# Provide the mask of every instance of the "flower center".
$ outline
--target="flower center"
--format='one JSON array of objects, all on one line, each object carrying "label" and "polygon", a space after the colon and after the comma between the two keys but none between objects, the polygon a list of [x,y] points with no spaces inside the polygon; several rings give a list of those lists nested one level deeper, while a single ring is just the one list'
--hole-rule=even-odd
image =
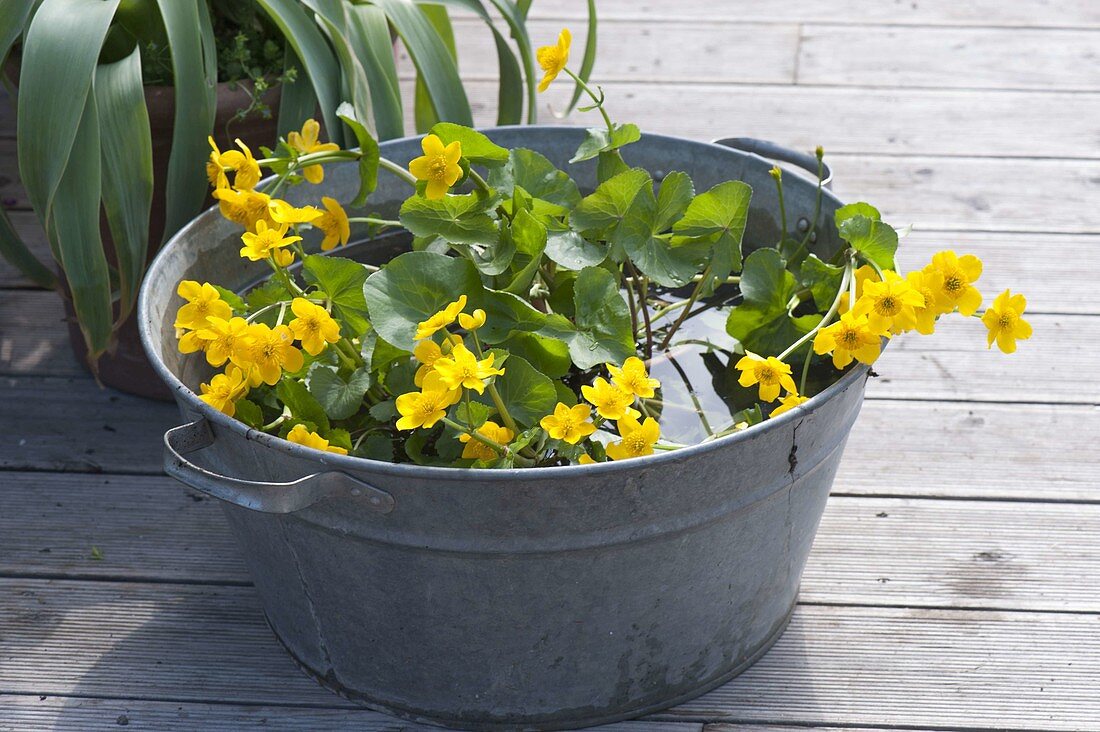
[{"label": "flower center", "polygon": [[842,343],[850,349],[858,344],[860,340],[859,332],[849,329],[843,332],[840,339]]},{"label": "flower center", "polygon": [[448,165],[446,158],[442,156],[436,156],[429,165],[429,169],[431,177],[439,179],[445,178]]},{"label": "flower center", "polygon": [[304,319],[303,324],[306,330],[311,333],[316,333],[320,328],[320,323],[316,318],[312,317],[308,317]]},{"label": "flower center", "polygon": [[763,384],[768,385],[773,384],[778,382],[778,375],[774,368],[769,367],[759,368],[757,373],[758,381]]},{"label": "flower center", "polygon": [[646,444],[645,440],[641,436],[633,435],[625,439],[624,437],[623,444],[632,454],[639,454],[645,450]]},{"label": "flower center", "polygon": [[952,274],[944,278],[944,288],[949,294],[956,295],[960,293],[964,286],[964,282],[962,277],[955,273]]},{"label": "flower center", "polygon": [[899,307],[897,300],[892,295],[886,295],[879,300],[878,307],[879,314],[889,316],[898,313]]},{"label": "flower center", "polygon": [[1014,313],[1008,312],[999,314],[998,325],[1001,329],[1010,329],[1015,325],[1016,317]]}]

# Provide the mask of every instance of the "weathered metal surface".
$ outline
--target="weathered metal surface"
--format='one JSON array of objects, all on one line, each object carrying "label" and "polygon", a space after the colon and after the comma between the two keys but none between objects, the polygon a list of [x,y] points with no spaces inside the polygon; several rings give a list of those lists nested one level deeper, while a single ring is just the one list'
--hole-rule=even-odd
[{"label": "weathered metal surface", "polygon": [[[325,685],[351,698],[404,717],[475,729],[554,729],[623,719],[689,699],[736,675],[768,648],[785,626],[845,440],[861,406],[866,370],[856,369],[802,407],[745,432],[694,447],[625,463],[523,470],[475,471],[393,464],[321,453],[251,430],[200,403],[193,391],[210,372],[200,359],[179,355],[172,326],[176,282],[187,277],[242,289],[263,276],[263,267],[237,256],[239,231],[210,211],[182,230],[153,263],[143,288],[139,314],[146,346],[189,421],[197,421],[193,471],[170,454],[168,466],[201,490],[239,501],[224,504],[275,633],[298,662]],[[772,241],[778,233],[769,160],[715,145],[648,135],[629,149],[628,160],[660,176],[672,170],[687,170],[700,191],[727,179],[743,179],[755,188],[746,241]],[[316,502],[287,498],[274,513],[262,513],[255,494],[299,490],[244,483],[282,483],[335,470],[393,497],[393,511],[381,513],[366,494],[340,490]],[[584,133],[578,129],[500,128],[489,133],[502,145],[534,148],[564,168]],[[350,192],[356,184],[354,168],[334,167],[321,186],[289,190],[291,201]],[[790,221],[813,216],[815,184],[793,175],[785,188]],[[370,209],[392,216],[407,193],[405,184],[383,174]],[[382,241],[338,252],[378,260],[393,256],[395,244]],[[402,162],[420,153],[418,139],[383,144],[383,155]],[[571,168],[583,188],[594,185],[594,164]],[[838,244],[827,226],[813,247],[828,253]],[[839,202],[827,192],[819,221],[828,222]],[[234,478],[232,490],[210,485],[213,472]]]}]

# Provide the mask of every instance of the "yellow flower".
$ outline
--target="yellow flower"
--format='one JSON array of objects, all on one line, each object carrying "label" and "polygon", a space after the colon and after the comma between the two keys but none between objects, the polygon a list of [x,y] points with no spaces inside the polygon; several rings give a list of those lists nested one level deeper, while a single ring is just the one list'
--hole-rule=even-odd
[{"label": "yellow flower", "polygon": [[486,321],[486,312],[480,308],[474,310],[472,314],[468,315],[464,313],[458,314],[458,321],[461,327],[468,331],[473,331],[483,326]]},{"label": "yellow flower", "polygon": [[396,424],[398,430],[410,430],[422,427],[430,428],[446,416],[446,409],[461,399],[461,390],[450,390],[442,381],[437,373],[431,372],[425,378],[421,392],[410,392],[397,397],[395,404],[401,417]]},{"label": "yellow flower", "polygon": [[653,454],[654,450],[653,446],[659,438],[659,424],[652,418],[647,417],[643,423],[639,423],[637,419],[627,417],[618,421],[617,424],[621,438],[619,442],[608,444],[606,450],[608,457],[614,460],[624,460]]},{"label": "yellow flower", "polygon": [[[495,449],[464,433],[458,437],[460,441],[465,444],[461,457],[466,458],[491,460],[499,456]],[[503,446],[508,444],[514,437],[514,431],[499,425],[492,421],[488,421],[476,430],[477,433]]]},{"label": "yellow flower", "polygon": [[443,342],[442,346],[429,339],[418,342],[414,348],[413,355],[421,364],[414,377],[414,384],[419,387],[423,385],[423,380],[427,373],[433,370],[435,362],[441,357],[451,352],[454,340],[461,344],[463,339],[459,336],[452,336]]},{"label": "yellow flower", "polygon": [[942,282],[935,294],[939,309],[944,313],[948,313],[958,307],[960,313],[966,316],[973,315],[981,305],[981,293],[971,284],[979,278],[982,272],[982,261],[973,255],[965,255],[958,257],[953,251],[945,250],[934,255],[930,264],[923,269],[927,272],[937,272],[942,275]]},{"label": "yellow flower", "polygon": [[284,268],[289,267],[295,260],[295,252],[285,249],[274,249],[271,253],[272,261],[274,261],[277,266]]},{"label": "yellow flower", "polygon": [[[865,264],[856,269],[854,274],[856,282],[855,291],[855,296],[857,300],[862,296],[864,284],[869,281],[876,282],[881,280],[876,270],[871,265]],[[850,292],[844,292],[841,296],[838,312],[842,314],[849,310],[849,306]]]},{"label": "yellow flower", "polygon": [[991,307],[986,310],[982,317],[982,321],[989,330],[987,347],[991,347],[995,340],[1001,352],[1008,354],[1016,351],[1016,339],[1025,340],[1032,336],[1032,326],[1021,317],[1026,307],[1026,298],[1021,294],[1012,295],[1007,289],[994,300]]},{"label": "yellow flower", "polygon": [[780,405],[772,410],[770,417],[774,418],[808,401],[809,397],[803,396],[796,393],[789,393],[780,399]]},{"label": "yellow flower", "polygon": [[597,464],[597,461],[592,458],[588,453],[582,453],[578,459],[578,464],[585,465],[593,464]]},{"label": "yellow flower", "polygon": [[540,93],[546,90],[568,63],[571,40],[571,32],[567,29],[561,29],[556,45],[541,47],[537,49],[537,62],[545,74],[537,86]]},{"label": "yellow flower", "polygon": [[188,302],[179,308],[174,325],[177,328],[199,329],[206,326],[206,317],[211,315],[225,319],[232,317],[232,310],[228,303],[222,300],[218,291],[209,283],[200,284],[196,281],[184,280],[179,283],[177,293]]},{"label": "yellow flower", "polygon": [[441,356],[434,361],[434,372],[439,374],[443,383],[450,389],[466,388],[475,390],[480,394],[484,392],[486,379],[505,373],[504,369],[493,369],[494,354],[490,354],[480,361],[476,359],[475,355],[462,344],[453,346],[450,356]]},{"label": "yellow flower", "polygon": [[200,385],[200,399],[217,410],[231,417],[235,414],[235,402],[248,393],[248,383],[243,372],[234,366],[230,366],[225,373],[215,375],[209,384],[205,383]]},{"label": "yellow flower", "polygon": [[562,440],[570,444],[575,444],[595,432],[596,427],[589,419],[591,415],[591,408],[587,405],[580,404],[570,407],[560,402],[555,407],[553,414],[543,417],[540,422],[540,426],[547,431],[551,438]]},{"label": "yellow flower", "polygon": [[[339,150],[339,146],[334,143],[318,143],[320,125],[315,119],[309,119],[304,122],[301,132],[290,131],[287,136],[287,144],[302,154]],[[318,184],[322,182],[324,175],[323,166],[319,164],[305,166],[302,170],[303,177],[312,184]]]},{"label": "yellow flower", "polygon": [[620,387],[636,396],[643,398],[654,398],[655,390],[661,386],[659,380],[648,376],[644,361],[637,357],[630,357],[624,363],[621,368],[608,364],[607,367],[613,381]]},{"label": "yellow flower", "polygon": [[461,295],[459,299],[451,303],[428,319],[419,323],[414,339],[419,340],[429,337],[439,330],[452,324],[465,307],[467,302],[467,295]]},{"label": "yellow flower", "polygon": [[763,358],[748,351],[745,356],[736,363],[736,368],[742,372],[738,383],[744,387],[749,387],[755,384],[759,384],[759,396],[762,401],[769,402],[774,401],[779,395],[781,387],[790,392],[798,392],[791,375],[791,369],[789,365],[775,357]]},{"label": "yellow flower", "polygon": [[272,328],[260,322],[249,326],[249,340],[238,347],[237,356],[233,360],[243,367],[246,363],[250,370],[250,381],[254,387],[260,382],[273,386],[277,383],[283,371],[295,372],[302,368],[304,361],[301,351],[293,345],[294,333],[285,325],[278,325]]},{"label": "yellow flower", "polygon": [[270,203],[270,216],[276,223],[290,225],[313,222],[324,213],[314,206],[295,207],[282,199],[272,199]]},{"label": "yellow flower", "polygon": [[272,226],[276,223],[270,217],[270,197],[263,193],[250,190],[233,190],[226,187],[213,191],[212,196],[219,200],[219,210],[225,218],[240,225],[249,231],[255,231],[258,222],[263,221]]},{"label": "yellow flower", "polygon": [[208,342],[200,337],[198,331],[190,331],[182,334],[179,338],[178,347],[181,353],[187,354],[205,350]]},{"label": "yellow flower", "polygon": [[598,376],[591,386],[585,385],[581,387],[582,396],[595,407],[598,414],[606,419],[615,420],[621,419],[625,416],[638,417],[640,413],[631,408],[635,398],[633,393]]},{"label": "yellow flower", "polygon": [[449,189],[462,177],[462,169],[458,163],[461,157],[461,143],[456,140],[445,147],[439,137],[432,133],[422,139],[423,156],[413,159],[409,164],[409,171],[419,180],[427,181],[425,194],[428,199],[442,199]]},{"label": "yellow flower", "polygon": [[831,352],[834,366],[838,369],[844,369],[854,358],[863,364],[872,364],[881,354],[881,336],[871,329],[867,314],[858,315],[852,311],[840,316],[838,321],[818,331],[813,342],[813,351],[819,355]]},{"label": "yellow flower", "polygon": [[315,432],[309,431],[304,425],[299,423],[294,426],[287,435],[287,440],[293,443],[305,446],[316,450],[330,452],[335,454],[348,455],[347,449],[334,445],[330,445],[329,441],[325,439]]},{"label": "yellow flower", "polygon": [[852,312],[856,315],[867,315],[870,329],[880,335],[901,332],[915,324],[915,308],[925,306],[923,295],[915,290],[907,281],[891,270],[887,270],[883,272],[885,280],[878,282],[869,281],[865,283],[863,295],[857,300]]},{"label": "yellow flower", "polygon": [[240,256],[255,261],[265,260],[280,248],[301,240],[299,236],[285,236],[288,230],[288,225],[284,223],[271,228],[264,220],[256,221],[256,232],[247,231],[240,236],[244,245],[240,250]]},{"label": "yellow flower", "polygon": [[909,329],[916,329],[920,334],[929,335],[933,333],[937,316],[941,313],[936,301],[935,293],[942,288],[942,273],[919,270],[907,273],[906,278],[911,287],[924,297],[924,306],[914,308],[914,317]]},{"label": "yellow flower", "polygon": [[301,343],[304,350],[312,356],[316,356],[322,352],[328,343],[335,343],[340,339],[339,325],[324,308],[311,302],[304,298],[296,298],[292,301],[291,309],[296,317],[289,324],[290,329]]},{"label": "yellow flower", "polygon": [[235,172],[233,183],[233,187],[241,191],[252,190],[261,178],[261,171],[258,163],[247,146],[239,139],[235,140],[241,151],[231,150],[221,153],[212,136],[207,139],[212,149],[207,166],[207,176],[212,186],[216,189],[228,188],[229,184],[225,170],[229,169]]},{"label": "yellow flower", "polygon": [[337,200],[326,196],[321,199],[326,211],[311,223],[325,234],[321,244],[321,249],[326,252],[338,246],[342,246],[347,244],[350,238],[350,225],[347,214]]},{"label": "yellow flower", "polygon": [[208,315],[206,327],[196,332],[197,337],[207,342],[205,350],[208,363],[213,366],[218,367],[225,363],[249,338],[249,326],[246,320],[240,317],[233,317],[229,320],[218,317]]}]

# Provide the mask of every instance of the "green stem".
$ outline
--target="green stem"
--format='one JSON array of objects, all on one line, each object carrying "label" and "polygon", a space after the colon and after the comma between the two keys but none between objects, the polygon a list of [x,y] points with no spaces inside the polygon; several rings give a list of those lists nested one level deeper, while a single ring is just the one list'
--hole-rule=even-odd
[{"label": "green stem", "polygon": [[776,182],[781,230],[781,242],[787,240],[787,223],[783,190],[781,169],[777,166],[772,168],[773,177]]},{"label": "green stem", "polygon": [[348,223],[364,223],[373,225],[398,227],[402,226],[401,222],[396,220],[383,219],[370,217],[348,217]]},{"label": "green stem", "polygon": [[379,157],[379,166],[389,171],[407,182],[415,188],[417,184],[417,180],[408,170],[385,158]]},{"label": "green stem", "polygon": [[683,311],[668,331],[658,350],[665,350],[670,342],[672,337],[676,331],[682,324],[691,310],[691,306],[696,302],[701,293],[703,287],[709,277],[711,270],[711,266],[709,263],[702,273],[702,277],[689,297],[684,307]]},{"label": "green stem", "polygon": [[610,134],[614,128],[610,118],[603,106],[603,99],[602,95],[596,95],[586,82],[569,69],[565,68],[564,70],[589,96],[602,116]]},{"label": "green stem", "polygon": [[[516,435],[520,433],[519,427],[508,411],[494,383],[492,381],[485,386],[493,403],[506,427]],[[484,353],[475,329],[471,332],[478,360],[484,359]],[[452,347],[458,343],[457,339],[448,332],[447,339],[452,341]],[[523,453],[531,458],[537,457],[528,449],[524,448]]]},{"label": "green stem", "polygon": [[492,189],[480,174],[477,173],[474,169],[470,168],[469,171],[469,177],[485,194],[492,194]]},{"label": "green stem", "polygon": [[822,320],[803,336],[796,341],[779,355],[778,359],[782,361],[802,345],[815,336],[817,332],[830,323],[838,310],[842,296],[847,289],[849,282],[852,278],[852,264],[850,260],[845,268],[841,283],[836,296]]},{"label": "green stem", "polygon": [[799,386],[799,395],[804,394],[805,391],[809,368],[813,352],[813,348],[807,349],[806,356],[804,360]]}]

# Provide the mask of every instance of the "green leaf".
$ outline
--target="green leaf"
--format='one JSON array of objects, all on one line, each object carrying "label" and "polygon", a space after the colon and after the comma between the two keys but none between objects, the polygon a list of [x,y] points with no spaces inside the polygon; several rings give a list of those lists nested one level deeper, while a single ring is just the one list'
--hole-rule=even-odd
[{"label": "green leaf", "polygon": [[345,102],[340,105],[336,111],[337,116],[347,125],[354,135],[362,154],[359,160],[358,166],[360,179],[360,186],[355,198],[349,205],[356,207],[363,206],[368,196],[376,189],[380,155],[378,143],[367,128],[356,118],[354,109]]},{"label": "green leaf", "polygon": [[94,94],[88,94],[84,111],[65,170],[56,189],[57,205],[52,208],[51,224],[47,226],[65,272],[74,308],[89,350],[89,361],[92,366],[110,342],[113,320],[110,275],[99,232],[101,169],[100,135]]},{"label": "green leaf", "polygon": [[596,127],[587,129],[585,139],[578,148],[574,156],[569,162],[576,163],[594,158],[602,153],[617,150],[628,144],[638,141],[641,136],[641,130],[635,125],[630,123],[624,124],[615,123],[610,133],[606,127]]},{"label": "green leaf", "polygon": [[881,213],[873,206],[864,202],[856,202],[842,206],[835,211],[834,216],[835,223],[838,228],[844,221],[857,215],[862,216],[874,221],[881,221]]},{"label": "green leaf", "polygon": [[489,165],[501,165],[508,161],[509,154],[508,150],[495,144],[485,135],[469,127],[447,122],[440,122],[431,127],[430,132],[438,136],[445,146],[456,141],[461,143],[462,156],[471,162]]},{"label": "green leaf", "polygon": [[557,393],[550,378],[537,370],[523,358],[513,355],[508,360],[503,375],[496,377],[495,385],[508,412],[519,424],[526,426],[534,426],[543,417],[552,412],[557,401]]},{"label": "green leaf", "polygon": [[607,258],[607,248],[600,244],[590,242],[571,229],[561,229],[549,228],[545,250],[546,256],[560,266],[570,270],[579,270],[602,263]]},{"label": "green leaf", "polygon": [[171,50],[175,97],[172,147],[169,159],[166,189],[166,218],[162,241],[166,241],[201,210],[207,191],[207,182],[203,167],[198,162],[206,159],[209,154],[207,139],[213,127],[216,111],[216,68],[207,68],[202,35],[205,4],[202,0],[157,0]]},{"label": "green leaf", "polygon": [[8,53],[16,39],[20,37],[24,32],[27,20],[36,5],[36,0],[11,0],[0,4],[0,59],[6,59]]},{"label": "green leaf", "polygon": [[[653,193],[650,186],[641,190],[611,239],[612,245],[622,248],[639,270],[658,284],[668,287],[678,287],[686,284],[702,269],[709,247],[700,243],[689,243],[674,247],[669,240],[658,235],[661,228],[662,207],[666,215],[670,205],[666,200],[664,208]],[[674,190],[671,195],[675,196],[680,194]]]},{"label": "green leaf", "polygon": [[600,184],[593,193],[585,197],[576,207],[569,218],[574,229],[583,233],[592,232],[606,234],[622,220],[642,187],[651,181],[649,173],[638,167],[617,175]]},{"label": "green leaf", "polygon": [[264,424],[262,411],[259,405],[247,399],[240,399],[235,404],[235,412],[234,417],[250,427],[259,428]]},{"label": "green leaf", "polygon": [[[457,49],[453,27],[448,11],[443,5],[433,2],[420,2],[416,6],[434,29],[443,43],[451,59],[457,64]],[[414,89],[414,120],[417,133],[424,134],[441,119],[436,112],[431,97],[423,79],[418,72]]]},{"label": "green leaf", "polygon": [[287,294],[284,285],[277,280],[273,279],[268,279],[262,284],[248,291],[245,295],[245,299],[249,309],[254,311],[266,306],[271,305],[286,299]]},{"label": "green leaf", "polygon": [[[247,308],[244,300],[234,292],[217,284],[211,284],[218,292],[222,300],[229,304],[234,314],[243,314]],[[286,294],[280,284],[280,293]],[[270,283],[275,280],[269,280]]]},{"label": "green leaf", "polygon": [[29,199],[44,224],[48,225],[56,191],[67,164],[84,111],[92,82],[94,70],[107,30],[118,4],[118,0],[44,0],[32,17],[22,45],[17,116],[19,173]]},{"label": "green leaf", "polygon": [[321,364],[310,370],[309,379],[309,391],[316,399],[330,419],[337,420],[349,418],[358,412],[363,403],[363,397],[372,384],[371,375],[368,370],[360,368],[353,372],[346,380],[335,369]]},{"label": "green leaf", "polygon": [[541,330],[546,324],[547,316],[534,308],[523,298],[508,292],[483,289],[474,292],[471,298],[471,308],[481,307],[487,311],[487,323],[478,331],[483,341],[490,344],[499,343],[516,331],[533,332]]},{"label": "green leaf", "polygon": [[[367,76],[357,54],[357,49],[353,48],[346,32],[347,22],[345,4],[339,0],[324,4],[325,10],[316,12],[316,17],[327,33],[330,45],[334,51],[341,71],[340,87],[342,98],[352,100],[343,102],[336,108],[336,115],[343,119],[350,116],[359,121],[370,140],[374,138],[372,100]],[[338,133],[333,135],[338,139],[343,138],[347,147],[348,137]],[[346,104],[349,109],[341,114],[341,110]]]},{"label": "green leaf", "polygon": [[58,286],[58,279],[52,270],[38,259],[23,242],[11,224],[5,211],[0,208],[0,255],[19,269],[22,273],[36,284],[45,288],[54,288]]},{"label": "green leaf", "polygon": [[491,276],[495,276],[501,274],[507,270],[516,252],[516,246],[508,227],[501,227],[498,234],[497,241],[491,243],[466,247],[466,252],[481,273]]},{"label": "green leaf", "polygon": [[601,152],[598,157],[597,166],[597,182],[602,183],[613,177],[630,169],[625,162],[620,152],[617,150],[608,152]]},{"label": "green leaf", "polygon": [[560,378],[567,374],[572,364],[568,345],[561,340],[533,333],[519,332],[514,334],[499,345],[513,355],[524,359],[539,371],[553,379]]},{"label": "green leaf", "polygon": [[898,244],[897,232],[889,225],[881,221],[873,220],[863,215],[857,214],[841,221],[838,227],[839,236],[849,243],[851,247],[878,265],[881,269],[894,269],[894,257]]},{"label": "green leaf", "polygon": [[518,47],[521,65],[524,72],[524,83],[527,101],[527,124],[535,124],[537,120],[536,74],[538,70],[535,63],[535,54],[527,31],[526,20],[526,12],[521,9],[522,2],[518,4],[510,0],[490,0],[508,26],[512,37]]},{"label": "green leaf", "polygon": [[509,229],[509,233],[515,245],[516,252],[512,259],[512,268],[515,273],[508,285],[503,290],[518,295],[527,295],[532,281],[542,260],[542,255],[547,243],[547,228],[526,210],[521,210],[515,216]]},{"label": "green leaf", "polygon": [[673,231],[679,235],[691,237],[709,237],[713,242],[710,288],[724,282],[731,272],[740,271],[742,259],[741,247],[753,189],[742,181],[728,181],[719,184],[694,198],[682,217],[673,225]]},{"label": "green leaf", "polygon": [[294,418],[311,423],[326,432],[329,428],[329,421],[325,410],[317,400],[301,382],[290,378],[282,378],[275,387],[276,394],[281,402],[290,410]]},{"label": "green leaf", "polygon": [[358,449],[354,451],[354,454],[359,457],[386,462],[394,462],[394,452],[392,439],[384,434],[380,433],[375,433],[367,436],[360,444]]},{"label": "green leaf", "polygon": [[346,4],[348,19],[348,35],[367,76],[378,139],[386,140],[404,136],[404,119],[395,60],[390,39],[389,24],[384,12],[378,7],[361,4]]},{"label": "green leaf", "polygon": [[574,286],[574,297],[576,333],[568,334],[566,339],[573,362],[581,369],[585,370],[604,363],[620,364],[635,353],[635,346],[628,306],[619,289],[615,276],[606,270],[598,267],[589,267],[580,271]]},{"label": "green leaf", "polygon": [[292,47],[286,47],[284,59],[284,74],[294,73],[295,81],[285,83],[281,86],[278,116],[278,137],[285,137],[291,131],[300,130],[305,121],[315,116],[318,104],[317,98],[300,62]]},{"label": "green leaf", "polygon": [[568,174],[556,168],[546,157],[532,150],[518,148],[509,151],[507,164],[490,172],[489,183],[505,196],[511,196],[517,186],[531,196],[559,207],[558,216],[577,206],[582,198],[575,183]]},{"label": "green leaf", "polygon": [[[597,49],[597,31],[598,27],[596,5],[596,0],[587,0],[587,33],[584,53],[580,67],[577,74],[582,81],[587,82],[594,67]],[[583,88],[580,83],[576,83],[574,91],[569,103],[566,108],[565,114],[571,113],[584,93]]]},{"label": "green leaf", "polygon": [[472,113],[456,65],[444,42],[431,22],[411,0],[375,0],[374,4],[383,9],[405,46],[423,83],[438,120],[454,122],[473,127]]},{"label": "green leaf", "polygon": [[658,191],[657,200],[658,205],[656,223],[656,231],[665,231],[685,213],[695,194],[693,182],[688,174],[680,171],[672,171],[662,180]]},{"label": "green leaf", "polygon": [[361,354],[364,361],[370,368],[372,372],[380,371],[390,366],[394,361],[406,358],[412,354],[408,351],[398,348],[379,337],[375,331],[371,330],[361,337]]},{"label": "green leaf", "polygon": [[153,190],[153,171],[150,129],[142,82],[140,53],[136,48],[129,56],[115,63],[97,66],[93,85],[99,117],[102,152],[102,198],[118,263],[119,281],[119,303],[116,318],[120,321],[127,317],[135,304],[138,290],[145,269],[149,235],[149,220]]},{"label": "green leaf", "polygon": [[416,236],[439,236],[450,242],[461,244],[483,243],[496,240],[497,234],[497,223],[486,213],[487,205],[492,202],[475,194],[448,196],[435,200],[413,195],[402,205],[399,216],[402,225]]},{"label": "green leaf", "polygon": [[[341,143],[340,126],[335,113],[340,101],[340,68],[334,53],[319,29],[297,0],[255,0],[264,10],[278,28],[302,64],[318,101],[326,129],[335,142]],[[162,3],[175,3],[179,0],[158,0]],[[194,165],[193,158],[188,164]]]},{"label": "green leaf", "polygon": [[786,307],[798,287],[794,277],[785,267],[785,263],[774,249],[761,249],[747,256],[741,278],[741,289],[745,300],[730,311],[726,324],[727,332],[741,343],[745,349],[764,356],[777,355],[812,328],[821,318],[820,314],[791,318]]},{"label": "green leaf", "polygon": [[362,334],[370,325],[367,315],[367,309],[363,287],[368,275],[367,269],[361,264],[346,258],[321,255],[307,255],[303,262],[303,268],[307,282],[317,285],[332,303],[333,314],[353,331],[352,335]]},{"label": "green leaf", "polygon": [[816,306],[823,311],[828,309],[836,297],[838,289],[843,278],[843,267],[827,264],[811,253],[802,262],[798,277],[802,286],[810,289]]}]

